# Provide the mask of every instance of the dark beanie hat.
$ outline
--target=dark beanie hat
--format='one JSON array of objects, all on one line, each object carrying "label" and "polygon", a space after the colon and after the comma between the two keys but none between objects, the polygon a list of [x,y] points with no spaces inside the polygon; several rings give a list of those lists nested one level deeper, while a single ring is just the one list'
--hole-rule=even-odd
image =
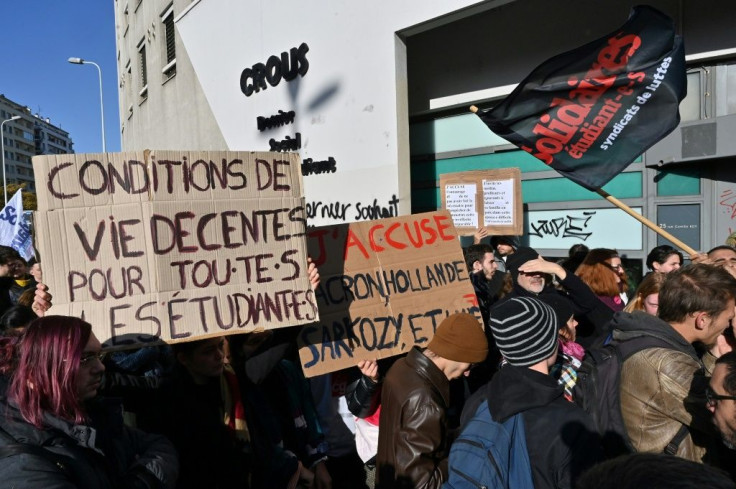
[{"label": "dark beanie hat", "polygon": [[437,328],[433,338],[428,345],[428,349],[440,356],[449,360],[466,363],[476,363],[484,361],[488,352],[487,340],[481,324],[473,315],[466,313],[455,313],[443,320]]},{"label": "dark beanie hat", "polygon": [[550,357],[554,352],[558,342],[558,331],[559,327],[555,313],[550,306],[535,298],[527,297],[515,297],[502,302],[493,308],[491,312],[491,330],[499,351],[509,364],[524,367],[532,366]]},{"label": "dark beanie hat", "polygon": [[540,294],[536,297],[551,307],[554,311],[558,321],[559,328],[562,328],[573,315],[574,313],[574,309],[571,300],[561,294],[556,292],[546,293]]},{"label": "dark beanie hat", "polygon": [[519,247],[514,253],[507,256],[505,261],[506,265],[506,270],[512,274],[514,281],[517,279],[519,267],[528,261],[533,260],[539,257],[539,255],[536,250],[528,247]]}]

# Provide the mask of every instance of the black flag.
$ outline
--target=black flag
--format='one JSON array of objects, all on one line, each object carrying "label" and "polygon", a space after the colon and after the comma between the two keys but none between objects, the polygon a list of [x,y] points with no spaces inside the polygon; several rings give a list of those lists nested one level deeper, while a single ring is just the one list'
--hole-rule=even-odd
[{"label": "black flag", "polygon": [[636,6],[625,24],[614,32],[595,41],[547,60],[539,66],[503,101],[491,110],[477,113],[492,131],[533,155],[566,177],[591,190],[600,188],[622,171],[637,157],[679,125],[679,103],[686,95],[686,77],[683,41],[675,34],[673,21],[664,14],[648,6]]}]

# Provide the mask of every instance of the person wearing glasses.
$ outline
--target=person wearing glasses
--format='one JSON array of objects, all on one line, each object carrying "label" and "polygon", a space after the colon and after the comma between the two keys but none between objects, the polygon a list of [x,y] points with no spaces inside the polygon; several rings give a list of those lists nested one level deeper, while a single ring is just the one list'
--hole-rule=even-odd
[{"label": "person wearing glasses", "polygon": [[603,303],[615,312],[622,311],[628,302],[627,294],[628,288],[626,273],[619,255],[616,250],[601,248],[591,249],[575,273],[579,277],[588,285]]},{"label": "person wearing glasses", "polygon": [[[576,341],[586,349],[600,342],[608,333],[607,326],[614,312],[600,301],[594,292],[584,281],[557,263],[545,260],[536,250],[526,247],[519,247],[516,252],[508,257],[506,263],[509,275],[513,284],[510,292],[506,294],[502,300],[507,300],[514,297],[536,297],[551,296],[569,302],[576,320],[580,323],[576,330]],[[488,359],[492,359],[496,356],[491,353]]]},{"label": "person wearing glasses", "polygon": [[148,489],[172,489],[175,485],[178,472],[177,455],[171,443],[164,436],[147,434],[124,425],[120,403],[97,396],[105,368],[101,360],[101,345],[92,331],[91,325],[78,318],[62,316],[49,316],[32,321],[20,338],[4,338],[0,344],[0,372],[10,380],[0,401],[0,477],[3,487],[43,488]]}]

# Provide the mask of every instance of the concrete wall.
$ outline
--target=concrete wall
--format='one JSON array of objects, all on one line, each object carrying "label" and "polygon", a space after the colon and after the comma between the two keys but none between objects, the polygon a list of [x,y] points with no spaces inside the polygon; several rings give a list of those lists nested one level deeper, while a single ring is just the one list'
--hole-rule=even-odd
[{"label": "concrete wall", "polygon": [[[360,220],[393,213],[405,214],[410,211],[408,162],[409,158],[407,88],[404,40],[395,34],[479,3],[472,0],[380,0],[367,5],[337,0],[314,2],[291,0],[267,3],[241,0],[210,0],[187,3],[176,0],[173,6],[186,8],[177,14],[176,25],[183,49],[177,49],[177,63],[182,58],[176,77],[163,85],[152,81],[161,74],[150,69],[148,101],[133,106],[133,115],[123,123],[123,148],[166,147],[206,149],[216,146],[234,150],[269,150],[271,142],[301,137],[301,158],[316,161],[335,161],[335,172],[308,176],[304,180],[311,224]],[[309,70],[289,82],[282,80],[247,96],[242,92],[240,82],[242,71],[306,44]],[[162,30],[159,17],[166,4],[144,0],[140,7],[142,14],[132,14],[129,32],[119,44],[126,46],[135,73],[136,45],[143,36],[150,45],[149,64],[160,68]],[[256,118],[274,116],[280,111],[295,111],[294,123],[262,132],[257,129]],[[148,41],[148,31],[156,23],[155,39]],[[128,113],[125,99],[120,109],[124,119]],[[119,60],[123,79],[127,59]],[[122,6],[118,0],[118,22]],[[497,2],[480,2],[484,6]]]},{"label": "concrete wall", "polygon": [[[166,65],[165,50],[165,30],[160,18],[172,1],[168,0],[116,0],[116,30],[118,53],[118,76],[122,150],[161,149],[222,150],[227,146],[207,101],[178,32],[176,34],[176,75],[167,80],[161,69]],[[138,45],[143,38],[146,49],[148,76],[148,91],[146,99],[140,96],[140,72],[138,62]],[[173,4],[175,16],[191,4],[191,0],[175,0]],[[126,67],[129,61],[132,75],[128,75]],[[127,30],[124,12],[127,6]]]},{"label": "concrete wall", "polygon": [[[513,2],[420,34],[406,38],[410,90],[409,97],[410,116],[429,110],[432,99],[519,83],[536,65],[556,54],[566,51],[598,38],[620,26],[627,18],[631,7],[642,2],[632,1],[602,2],[527,0]],[[653,0],[646,3],[661,10],[674,19],[676,27],[685,39],[686,54],[698,53],[736,47],[736,2],[728,0],[709,0],[694,2],[675,0]]]}]

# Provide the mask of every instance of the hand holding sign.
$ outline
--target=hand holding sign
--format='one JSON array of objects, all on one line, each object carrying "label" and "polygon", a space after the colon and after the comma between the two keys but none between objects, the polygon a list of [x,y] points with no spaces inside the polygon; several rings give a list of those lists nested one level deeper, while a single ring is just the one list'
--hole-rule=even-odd
[{"label": "hand holding sign", "polygon": [[35,314],[39,317],[43,317],[50,308],[52,304],[52,295],[48,291],[48,287],[42,283],[38,283],[36,289],[33,303],[31,307]]}]

